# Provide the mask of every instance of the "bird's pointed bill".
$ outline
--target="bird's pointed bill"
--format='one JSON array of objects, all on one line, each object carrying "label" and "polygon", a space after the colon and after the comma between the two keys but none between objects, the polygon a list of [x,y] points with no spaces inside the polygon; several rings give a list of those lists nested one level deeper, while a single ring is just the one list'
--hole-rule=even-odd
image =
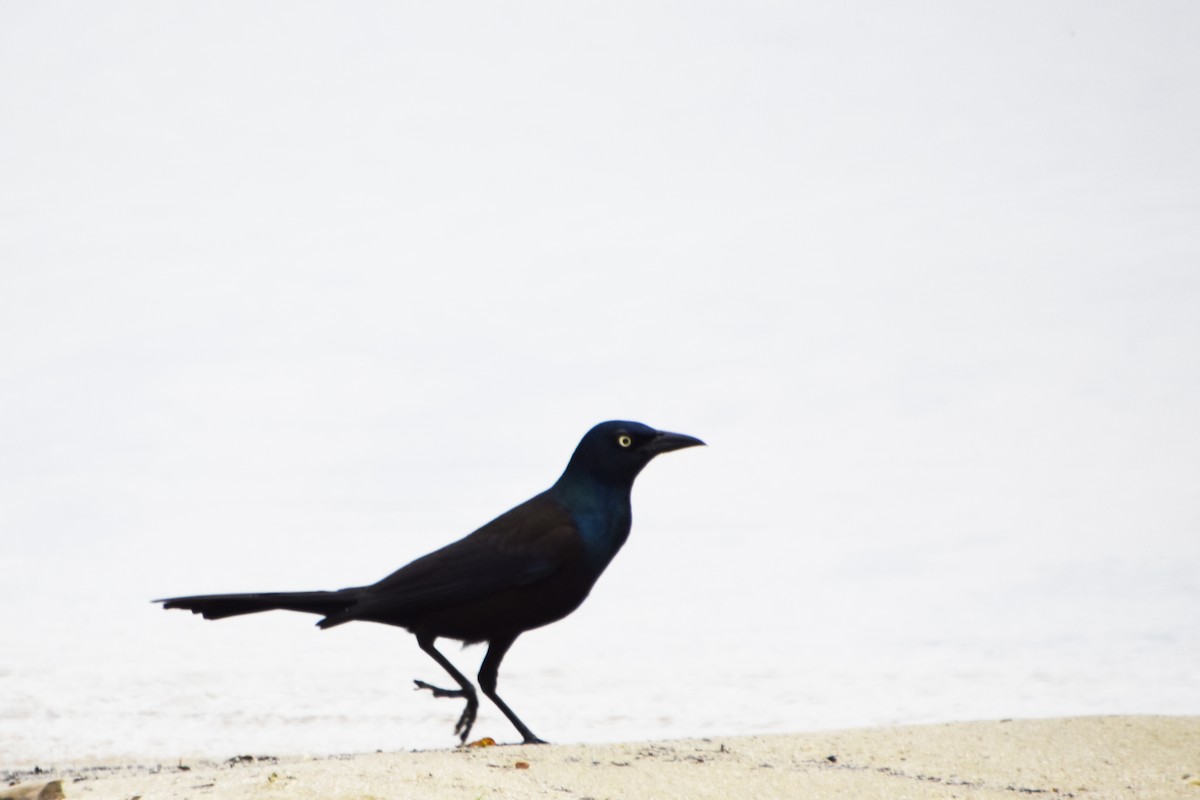
[{"label": "bird's pointed bill", "polygon": [[705,442],[697,438],[684,434],[661,431],[645,445],[645,449],[656,454],[669,452],[695,446],[704,446]]}]

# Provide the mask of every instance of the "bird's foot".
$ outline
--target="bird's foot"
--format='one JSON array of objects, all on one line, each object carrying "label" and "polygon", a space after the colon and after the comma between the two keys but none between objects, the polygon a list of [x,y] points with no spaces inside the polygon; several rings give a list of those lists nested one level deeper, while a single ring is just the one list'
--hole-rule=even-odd
[{"label": "bird's foot", "polygon": [[459,736],[461,742],[465,743],[475,722],[479,705],[475,691],[471,689],[445,689],[437,687],[420,680],[414,680],[417,688],[431,691],[434,697],[443,698],[466,698],[466,705],[454,729],[455,734]]},{"label": "bird's foot", "polygon": [[[434,697],[444,698],[467,697],[468,693],[462,689],[445,689],[437,687],[420,680],[413,680],[418,689],[430,690]],[[474,691],[469,694],[474,694]]]}]

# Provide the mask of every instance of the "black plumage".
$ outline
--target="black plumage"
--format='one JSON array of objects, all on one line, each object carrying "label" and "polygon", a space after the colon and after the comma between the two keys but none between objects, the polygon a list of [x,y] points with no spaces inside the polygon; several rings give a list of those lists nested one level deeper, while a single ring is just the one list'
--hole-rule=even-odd
[{"label": "black plumage", "polygon": [[458,697],[467,702],[454,730],[465,743],[477,715],[478,701],[474,686],[433,646],[439,637],[470,643],[487,642],[489,646],[478,675],[480,689],[506,715],[528,744],[541,742],[496,693],[498,668],[506,652],[520,634],[563,618],[581,605],[597,579],[626,540],[631,526],[630,489],[641,469],[657,454],[703,444],[695,437],[659,431],[636,422],[612,421],[596,425],[581,440],[563,474],[551,488],[505,513],[469,535],[412,562],[374,584],[331,591],[205,595],[159,599],[165,609],[182,608],[212,620],[278,609],[322,615],[318,627],[327,628],[353,621],[367,621],[403,627],[416,634],[419,646],[439,663],[460,686],[456,689],[442,689],[419,680],[414,683],[438,697]]}]

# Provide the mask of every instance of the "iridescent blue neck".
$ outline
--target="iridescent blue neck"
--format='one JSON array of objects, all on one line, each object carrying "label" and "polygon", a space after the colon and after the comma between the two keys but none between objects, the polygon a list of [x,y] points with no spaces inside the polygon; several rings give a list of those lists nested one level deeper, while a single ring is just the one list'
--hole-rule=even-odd
[{"label": "iridescent blue neck", "polygon": [[611,485],[581,475],[565,475],[550,489],[550,494],[569,512],[583,539],[588,562],[599,574],[617,553],[628,537],[631,525],[630,485]]}]

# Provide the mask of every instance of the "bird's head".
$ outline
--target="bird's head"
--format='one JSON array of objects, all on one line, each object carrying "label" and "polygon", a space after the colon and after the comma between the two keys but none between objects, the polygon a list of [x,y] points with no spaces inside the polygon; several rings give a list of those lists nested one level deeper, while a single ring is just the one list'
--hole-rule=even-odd
[{"label": "bird's head", "polygon": [[641,423],[629,421],[607,421],[594,426],[582,439],[576,449],[561,480],[570,480],[574,478],[586,478],[612,485],[630,485],[645,465],[657,455],[671,451],[706,444],[699,439],[688,435],[657,430]]}]

